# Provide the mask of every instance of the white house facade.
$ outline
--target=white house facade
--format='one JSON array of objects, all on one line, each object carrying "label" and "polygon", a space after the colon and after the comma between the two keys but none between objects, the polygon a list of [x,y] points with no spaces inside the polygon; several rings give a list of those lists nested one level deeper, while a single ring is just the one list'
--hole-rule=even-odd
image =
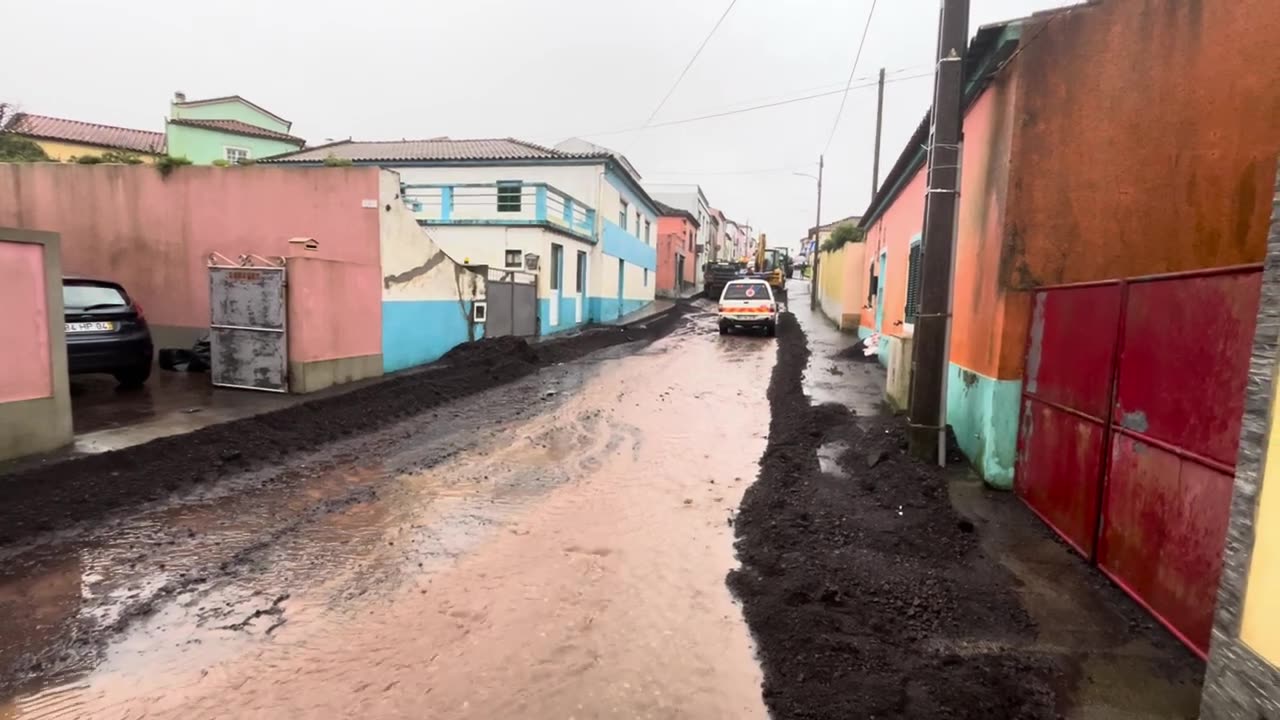
[{"label": "white house facade", "polygon": [[653,303],[656,280],[657,206],[641,186],[639,176],[624,157],[598,146],[551,148],[512,139],[459,140],[440,138],[421,141],[361,142],[345,141],[273,158],[266,162],[295,165],[322,165],[330,158],[394,169],[402,177],[401,200],[435,243],[462,265],[487,266],[489,278],[536,282],[538,334],[564,332],[588,323],[610,322]]}]

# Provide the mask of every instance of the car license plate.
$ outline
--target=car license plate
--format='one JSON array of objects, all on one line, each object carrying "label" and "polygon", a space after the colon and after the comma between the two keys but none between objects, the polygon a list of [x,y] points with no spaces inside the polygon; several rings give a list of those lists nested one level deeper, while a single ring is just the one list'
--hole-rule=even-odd
[{"label": "car license plate", "polygon": [[93,321],[91,322],[77,322],[65,323],[65,332],[70,333],[97,332],[107,332],[114,331],[116,327],[115,323],[110,321]]}]

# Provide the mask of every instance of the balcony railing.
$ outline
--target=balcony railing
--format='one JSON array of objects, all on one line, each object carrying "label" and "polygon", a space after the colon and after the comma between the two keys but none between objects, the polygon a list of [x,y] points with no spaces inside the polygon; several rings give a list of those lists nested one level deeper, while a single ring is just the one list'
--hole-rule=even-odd
[{"label": "balcony railing", "polygon": [[546,183],[489,183],[419,184],[402,184],[402,198],[422,225],[536,225],[556,227],[586,240],[595,240],[595,210],[568,194]]}]

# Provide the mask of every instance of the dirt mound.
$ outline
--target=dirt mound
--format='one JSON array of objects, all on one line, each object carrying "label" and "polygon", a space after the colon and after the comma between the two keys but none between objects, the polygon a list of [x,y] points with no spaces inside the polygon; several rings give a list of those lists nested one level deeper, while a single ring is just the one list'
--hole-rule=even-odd
[{"label": "dirt mound", "polygon": [[866,339],[863,338],[853,345],[849,347],[832,354],[832,357],[837,359],[852,360],[864,362],[873,362],[877,361],[877,355],[873,352],[869,357],[866,353]]},{"label": "dirt mound", "polygon": [[534,373],[542,366],[574,359],[603,348],[628,342],[656,339],[671,331],[693,308],[685,304],[642,326],[593,330],[534,346],[518,338],[489,338],[452,349],[437,365],[387,378],[363,387],[260,415],[207,427],[120,450],[39,465],[0,475],[0,545],[104,515],[114,509],[153,500],[193,484],[216,480],[230,473],[284,461],[292,453],[310,450],[346,436],[371,431],[446,403]]},{"label": "dirt mound", "polygon": [[518,337],[504,336],[505,337],[488,338],[460,345],[448,351],[439,361],[444,364],[457,365],[476,363],[490,365],[500,362],[514,361],[535,364],[539,362],[538,354],[526,340]]},{"label": "dirt mound", "polygon": [[[937,469],[907,457],[903,421],[897,418],[868,419],[857,425],[842,406],[811,407],[800,382],[809,353],[803,332],[792,315],[784,315],[779,327],[778,360],[768,392],[772,411],[770,436],[758,480],[747,492],[735,523],[741,568],[727,577],[757,641],[765,673],[764,696],[772,714],[779,718],[1056,718],[1054,687],[1062,671],[1042,657],[1020,649],[1033,637],[1034,627],[1013,590],[1016,580],[978,550],[973,524],[952,509],[946,479]],[[844,477],[821,472],[815,451],[826,441],[842,441],[849,447],[839,460]]]}]

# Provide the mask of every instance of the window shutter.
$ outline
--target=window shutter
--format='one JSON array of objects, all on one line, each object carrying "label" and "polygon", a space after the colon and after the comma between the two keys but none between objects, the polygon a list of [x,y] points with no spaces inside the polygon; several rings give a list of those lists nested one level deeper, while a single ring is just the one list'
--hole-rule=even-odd
[{"label": "window shutter", "polygon": [[903,320],[907,323],[914,323],[918,314],[920,298],[921,270],[921,246],[918,242],[910,247],[906,300]]}]

